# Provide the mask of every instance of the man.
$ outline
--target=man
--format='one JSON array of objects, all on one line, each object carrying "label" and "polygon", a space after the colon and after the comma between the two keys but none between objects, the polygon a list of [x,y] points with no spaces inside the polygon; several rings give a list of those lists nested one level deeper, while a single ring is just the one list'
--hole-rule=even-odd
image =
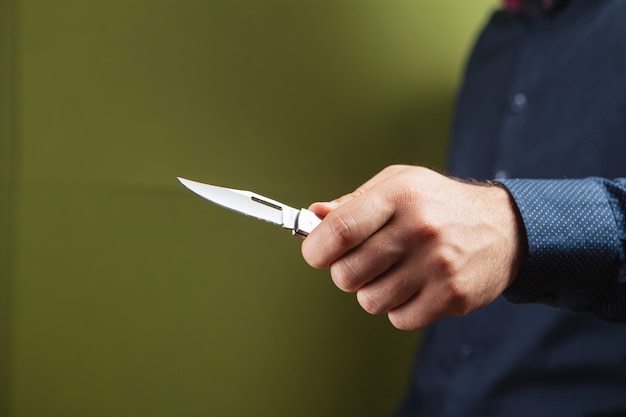
[{"label": "man", "polygon": [[329,267],[333,280],[340,289],[357,293],[358,302],[368,313],[386,313],[397,328],[414,329],[430,324],[414,369],[411,386],[399,416],[626,416],[626,323],[626,266],[626,178],[626,139],[626,2],[618,0],[509,1],[507,10],[496,11],[480,37],[469,62],[459,100],[450,157],[450,170],[453,176],[466,179],[496,179],[496,183],[454,180],[420,167],[390,166],[354,192],[331,203],[315,203],[311,208],[326,219],[303,243],[303,256],[313,267]]}]

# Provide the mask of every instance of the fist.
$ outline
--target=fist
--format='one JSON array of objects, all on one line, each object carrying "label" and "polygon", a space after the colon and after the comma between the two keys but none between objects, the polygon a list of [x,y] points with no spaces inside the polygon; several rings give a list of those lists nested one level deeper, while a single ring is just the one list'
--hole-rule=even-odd
[{"label": "fist", "polygon": [[422,167],[390,166],[355,191],[330,203],[315,203],[309,208],[325,220],[302,242],[302,255],[313,268],[329,268],[333,283],[342,290],[355,293],[362,308],[372,314],[386,313],[394,327],[406,330],[416,329],[449,315],[465,315],[490,303],[512,283],[524,259],[525,243],[523,228],[515,205],[506,190],[500,186],[463,183]]}]

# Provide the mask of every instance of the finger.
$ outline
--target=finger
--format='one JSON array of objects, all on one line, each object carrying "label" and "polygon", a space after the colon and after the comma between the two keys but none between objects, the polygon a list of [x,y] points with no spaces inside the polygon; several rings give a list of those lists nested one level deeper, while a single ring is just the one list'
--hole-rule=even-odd
[{"label": "finger", "polygon": [[335,202],[317,202],[310,205],[308,209],[314,212],[319,218],[324,218],[333,210],[340,205]]},{"label": "finger", "polygon": [[355,292],[380,276],[386,273],[401,259],[404,253],[403,249],[393,237],[394,233],[387,229],[388,225],[386,228],[377,232],[358,246],[336,261],[330,266],[330,271],[333,281],[337,287],[347,292]]},{"label": "finger", "polygon": [[304,241],[302,247],[302,253],[306,261],[315,268],[327,268],[335,261],[360,244],[387,223],[393,212],[393,207],[384,201],[374,192],[364,198],[355,198],[345,203],[328,213],[324,220]]},{"label": "finger", "polygon": [[417,276],[415,276],[415,272],[407,268],[405,264],[401,262],[396,264],[391,268],[375,279],[359,289],[357,293],[357,299],[362,308],[370,314],[382,314],[399,307],[405,303],[420,291],[422,284],[422,280]]},{"label": "finger", "polygon": [[401,330],[415,330],[431,324],[440,319],[446,316],[451,316],[449,306],[446,300],[434,291],[426,289],[418,293],[401,305],[393,309],[388,312],[388,317],[393,326]]}]

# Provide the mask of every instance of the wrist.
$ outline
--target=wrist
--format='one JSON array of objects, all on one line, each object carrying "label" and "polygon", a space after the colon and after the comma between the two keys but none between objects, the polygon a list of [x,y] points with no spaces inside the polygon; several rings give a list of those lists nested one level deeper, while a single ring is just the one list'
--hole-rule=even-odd
[{"label": "wrist", "polygon": [[498,207],[502,207],[502,225],[504,229],[508,231],[509,240],[506,245],[511,248],[510,255],[510,274],[508,278],[507,288],[514,282],[528,256],[528,243],[523,219],[519,209],[513,197],[507,188],[498,182],[490,182],[489,184],[498,194]]}]

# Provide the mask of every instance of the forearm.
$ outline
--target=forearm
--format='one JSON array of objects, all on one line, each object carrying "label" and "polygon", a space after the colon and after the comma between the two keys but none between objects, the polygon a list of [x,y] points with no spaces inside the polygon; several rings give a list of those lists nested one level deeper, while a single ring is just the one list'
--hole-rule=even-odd
[{"label": "forearm", "polygon": [[590,178],[578,180],[506,180],[501,182],[511,193],[519,209],[524,224],[528,242],[528,257],[517,279],[504,293],[511,302],[539,302],[575,311],[590,311],[612,320],[626,321],[626,179],[611,181],[598,178]]}]

